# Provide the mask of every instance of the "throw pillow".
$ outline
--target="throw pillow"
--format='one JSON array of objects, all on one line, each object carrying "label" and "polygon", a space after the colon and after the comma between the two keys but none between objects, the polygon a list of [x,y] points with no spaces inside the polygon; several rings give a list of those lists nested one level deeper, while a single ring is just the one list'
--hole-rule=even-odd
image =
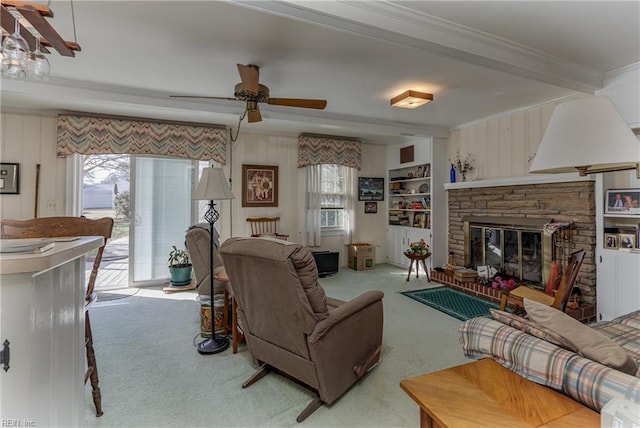
[{"label": "throw pillow", "polygon": [[603,334],[591,328],[570,316],[549,306],[524,298],[524,306],[529,318],[555,332],[573,344],[578,349],[578,354],[612,368],[634,376],[638,370],[637,362],[620,346]]},{"label": "throw pillow", "polygon": [[533,321],[514,314],[509,312],[501,311],[496,309],[490,308],[491,315],[495,320],[548,342],[573,352],[578,351],[574,344],[567,340],[562,336],[551,330]]}]

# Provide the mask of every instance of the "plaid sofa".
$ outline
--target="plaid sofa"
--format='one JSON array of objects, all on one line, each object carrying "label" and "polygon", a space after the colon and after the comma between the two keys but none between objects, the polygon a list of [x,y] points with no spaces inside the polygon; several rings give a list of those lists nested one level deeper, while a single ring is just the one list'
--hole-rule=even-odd
[{"label": "plaid sofa", "polygon": [[[541,339],[488,317],[478,317],[466,321],[459,327],[459,337],[465,356],[475,359],[490,358],[524,377],[563,392],[570,397],[599,412],[609,400],[619,397],[640,404],[640,377],[626,374],[593,361]],[[606,322],[600,322],[590,325],[613,340],[640,362],[640,310]]]}]

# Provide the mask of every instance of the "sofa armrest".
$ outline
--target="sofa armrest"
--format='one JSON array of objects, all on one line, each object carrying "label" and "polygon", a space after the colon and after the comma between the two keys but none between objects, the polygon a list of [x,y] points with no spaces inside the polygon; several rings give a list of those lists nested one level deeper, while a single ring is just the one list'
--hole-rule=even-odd
[{"label": "sofa armrest", "polygon": [[331,310],[328,317],[318,323],[311,334],[308,338],[308,342],[311,344],[318,342],[326,333],[331,328],[352,315],[373,304],[378,301],[383,300],[384,292],[375,290],[377,291],[369,291]]}]

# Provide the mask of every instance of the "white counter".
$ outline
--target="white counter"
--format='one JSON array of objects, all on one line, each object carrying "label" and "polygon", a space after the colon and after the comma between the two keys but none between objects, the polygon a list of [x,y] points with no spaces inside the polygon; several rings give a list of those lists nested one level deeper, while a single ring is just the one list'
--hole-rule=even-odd
[{"label": "white counter", "polygon": [[99,247],[103,244],[103,237],[80,237],[72,241],[56,241],[52,238],[55,242],[54,248],[40,254],[28,253],[0,253],[0,275],[33,272],[39,272],[48,270],[81,256]]},{"label": "white counter", "polygon": [[85,391],[83,379],[85,368],[84,321],[85,272],[85,254],[103,245],[103,237],[84,237],[70,242],[56,242],[53,248],[41,254],[25,253],[0,253],[0,351],[5,340],[9,341],[10,355],[9,367],[6,372],[0,364],[0,421],[20,421],[21,426],[84,426],[84,411]]}]

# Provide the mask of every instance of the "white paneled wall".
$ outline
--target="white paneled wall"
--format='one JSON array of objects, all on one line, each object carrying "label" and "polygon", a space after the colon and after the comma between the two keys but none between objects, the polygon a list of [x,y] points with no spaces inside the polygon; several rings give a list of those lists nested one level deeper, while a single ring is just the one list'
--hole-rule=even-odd
[{"label": "white paneled wall", "polygon": [[[364,202],[356,202],[356,228],[354,241],[370,243],[375,246],[376,256],[376,263],[385,263],[387,255],[386,233],[387,225],[387,216],[386,209],[389,185],[385,181],[385,201],[379,201],[377,204],[377,214],[364,214]],[[367,177],[386,177],[386,146],[363,144],[362,157],[362,168],[358,176]],[[344,256],[345,264],[347,263],[346,252],[343,247],[341,253],[341,257],[345,252]]]},{"label": "white paneled wall", "polygon": [[[56,138],[57,128],[55,116],[48,116],[32,115],[1,112],[0,162],[20,163],[20,195],[0,195],[0,217],[5,218],[12,218],[25,219],[34,217],[35,207],[36,165],[41,164],[39,186],[39,202],[38,217],[46,217],[58,215],[64,215],[65,203],[65,173],[66,163],[64,159],[56,157]],[[48,208],[52,205],[56,208]]]},{"label": "white paneled wall", "polygon": [[[229,226],[231,236],[250,236],[250,227],[246,221],[247,217],[281,216],[280,233],[289,234],[291,241],[300,242],[298,218],[299,204],[303,203],[298,196],[304,183],[298,183],[297,152],[298,137],[280,136],[252,133],[242,130],[237,141],[232,144],[231,161],[232,190],[236,198],[231,203],[231,212],[232,222]],[[278,165],[278,207],[255,208],[242,207],[242,164]],[[356,202],[356,226],[355,239],[360,242],[366,242],[376,245],[376,263],[383,263],[386,258],[386,231],[384,202],[378,203],[378,214],[364,214],[364,202]],[[358,176],[384,177],[386,172],[386,148],[382,146],[363,144],[362,153],[362,169]],[[322,237],[322,245],[318,250],[340,251],[340,266],[347,265],[346,252],[342,236]],[[221,231],[224,239],[225,228]]]},{"label": "white paneled wall", "polygon": [[[292,240],[297,241],[297,197],[298,186],[297,177],[297,138],[293,137],[277,136],[251,133],[241,130],[238,140],[232,144],[232,188],[235,198],[231,204],[233,221],[231,225],[231,235],[236,236],[249,236],[251,232],[249,224],[245,221],[247,217],[281,216],[280,233],[289,234]],[[247,207],[242,207],[242,164],[278,165],[278,206],[261,208]]]},{"label": "white paneled wall", "polygon": [[474,160],[474,170],[467,176],[467,180],[481,180],[524,176],[528,175],[529,165],[535,154],[554,108],[558,103],[566,101],[570,98],[560,100],[522,110],[507,113],[451,130],[449,141],[448,154],[449,159],[453,161],[459,150],[460,156],[463,160],[469,153]]}]

